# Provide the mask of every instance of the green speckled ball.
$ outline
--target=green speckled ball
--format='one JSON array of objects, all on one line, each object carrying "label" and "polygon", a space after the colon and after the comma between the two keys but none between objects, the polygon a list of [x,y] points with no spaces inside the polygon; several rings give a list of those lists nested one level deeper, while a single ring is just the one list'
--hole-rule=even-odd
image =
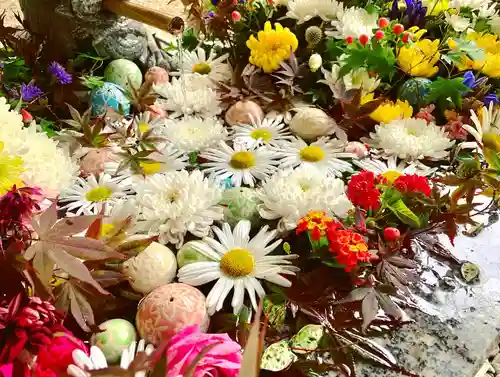
[{"label": "green speckled ball", "polygon": [[237,187],[233,188],[230,188],[224,191],[220,202],[224,207],[224,220],[232,226],[234,227],[240,220],[249,220],[253,226],[257,226],[259,224],[260,218],[258,210],[258,205],[262,203],[257,196],[257,190],[250,188]]},{"label": "green speckled ball", "polygon": [[106,68],[104,73],[104,77],[105,81],[114,83],[125,89],[129,91],[131,90],[130,83],[134,88],[138,88],[141,86],[143,77],[142,78],[142,73],[138,66],[133,62],[129,60],[125,59],[118,59],[112,61]]},{"label": "green speckled ball", "polygon": [[99,327],[103,332],[96,334],[92,337],[92,344],[98,347],[104,354],[108,363],[111,364],[119,363],[121,357],[122,351],[128,348],[130,344],[136,340],[136,331],[134,326],[129,322],[123,319],[111,319],[102,323]]},{"label": "green speckled ball", "polygon": [[398,98],[401,100],[407,100],[409,104],[418,108],[422,107],[426,104],[424,100],[429,91],[429,87],[432,81],[426,78],[415,77],[417,78],[412,78],[405,82],[400,88],[398,94]]}]

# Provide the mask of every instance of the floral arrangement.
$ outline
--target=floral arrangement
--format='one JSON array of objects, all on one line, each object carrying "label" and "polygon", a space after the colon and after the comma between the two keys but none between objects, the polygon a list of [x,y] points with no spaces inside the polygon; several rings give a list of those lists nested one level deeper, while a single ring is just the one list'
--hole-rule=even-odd
[{"label": "floral arrangement", "polygon": [[[142,67],[123,59],[108,61],[91,50],[64,61],[47,40],[42,45],[26,24],[22,30],[0,24],[1,57],[0,146],[0,376],[118,375],[153,376],[256,375],[260,370],[301,374],[355,371],[356,356],[368,358],[390,369],[403,370],[388,350],[369,339],[379,328],[391,330],[407,323],[415,306],[412,292],[420,284],[420,252],[444,258],[461,272],[456,278],[468,284],[480,279],[478,266],[456,259],[436,237],[445,233],[452,244],[459,231],[472,237],[488,225],[476,220],[479,213],[495,218],[500,196],[500,7],[492,0],[268,0],[214,0],[210,3],[192,2],[185,13],[192,27],[173,37],[165,50],[170,56],[170,67]],[[259,332],[259,309],[268,332]],[[479,196],[489,198],[486,206],[478,204]]]}]

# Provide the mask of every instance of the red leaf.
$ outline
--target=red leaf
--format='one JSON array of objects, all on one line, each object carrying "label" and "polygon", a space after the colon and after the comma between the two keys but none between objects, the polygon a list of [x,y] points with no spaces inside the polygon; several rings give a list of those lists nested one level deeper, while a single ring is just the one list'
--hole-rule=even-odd
[{"label": "red leaf", "polygon": [[86,234],[84,235],[88,238],[98,239],[101,233],[102,219],[103,218],[99,217],[95,220],[94,220],[87,230]]}]

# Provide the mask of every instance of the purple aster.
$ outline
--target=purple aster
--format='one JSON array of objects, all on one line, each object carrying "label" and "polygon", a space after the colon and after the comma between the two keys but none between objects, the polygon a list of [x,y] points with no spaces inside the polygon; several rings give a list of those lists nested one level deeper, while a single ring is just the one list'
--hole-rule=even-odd
[{"label": "purple aster", "polygon": [[400,16],[403,16],[403,24],[408,28],[412,26],[417,26],[423,28],[425,24],[425,18],[427,11],[427,7],[423,6],[422,0],[405,0],[406,6],[402,15],[399,8],[399,0],[394,0],[392,4],[391,10],[389,15],[391,19],[399,19]]},{"label": "purple aster", "polygon": [[72,83],[72,75],[68,73],[64,67],[60,64],[59,63],[54,61],[55,62],[50,63],[48,69],[49,74],[55,77],[58,83],[61,84],[68,84]]},{"label": "purple aster", "polygon": [[500,103],[499,99],[497,95],[493,93],[491,93],[484,96],[483,101],[483,102],[487,107],[491,104],[489,103],[493,103],[493,105],[497,105]]},{"label": "purple aster", "polygon": [[471,71],[467,71],[466,73],[465,71],[464,77],[462,83],[468,87],[468,88],[473,89],[477,86],[477,83],[473,72]]},{"label": "purple aster", "polygon": [[43,92],[37,85],[29,83],[31,84],[21,84],[21,95],[23,100],[26,101],[31,101],[40,97],[43,95]]}]

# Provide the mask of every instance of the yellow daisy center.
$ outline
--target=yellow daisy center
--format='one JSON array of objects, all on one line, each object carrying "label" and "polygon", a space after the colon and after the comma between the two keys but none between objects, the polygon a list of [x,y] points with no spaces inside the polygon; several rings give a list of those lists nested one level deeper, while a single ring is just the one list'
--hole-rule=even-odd
[{"label": "yellow daisy center", "polygon": [[381,174],[381,175],[387,182],[391,183],[395,181],[400,175],[402,174],[396,171],[391,170],[386,172]]},{"label": "yellow daisy center", "polygon": [[266,130],[260,129],[256,129],[258,130],[254,130],[251,134],[251,137],[256,140],[260,139],[264,141],[265,142],[269,142],[272,138],[273,137],[272,133]]},{"label": "yellow daisy center", "polygon": [[148,131],[150,127],[149,126],[147,123],[141,122],[143,123],[139,123],[138,127],[141,133],[144,133]]},{"label": "yellow daisy center", "polygon": [[[0,155],[0,194],[3,195],[15,185],[18,187],[22,187],[22,181],[20,177],[21,173],[23,173],[25,169],[22,166],[23,160],[20,156],[13,157],[6,155]],[[4,143],[0,142],[0,154],[3,150],[3,144]]]},{"label": "yellow daisy center", "polygon": [[111,233],[114,229],[115,228],[113,224],[101,224],[100,236],[103,237],[104,237]]},{"label": "yellow daisy center", "polygon": [[159,172],[161,169],[161,164],[160,162],[148,161],[142,161],[138,163],[141,166],[143,174],[149,176],[147,175],[152,175]]},{"label": "yellow daisy center", "polygon": [[247,169],[252,167],[255,166],[255,156],[250,152],[242,151],[244,152],[238,152],[234,154],[233,155],[229,163],[234,169]]},{"label": "yellow daisy center", "polygon": [[318,162],[324,159],[325,155],[324,151],[320,147],[316,146],[309,146],[302,148],[300,152],[300,157],[303,161],[312,162]]},{"label": "yellow daisy center", "polygon": [[220,268],[223,273],[228,276],[234,278],[245,277],[252,273],[255,263],[254,256],[249,250],[236,248],[230,250],[226,253],[225,253],[220,262]]},{"label": "yellow daisy center", "polygon": [[104,187],[99,187],[93,189],[86,193],[85,198],[90,202],[103,202],[107,200],[112,196],[113,192],[110,188]]},{"label": "yellow daisy center", "polygon": [[210,73],[212,69],[210,65],[205,62],[201,62],[203,63],[198,63],[193,66],[192,71],[194,73],[203,74],[201,75],[206,75]]}]

